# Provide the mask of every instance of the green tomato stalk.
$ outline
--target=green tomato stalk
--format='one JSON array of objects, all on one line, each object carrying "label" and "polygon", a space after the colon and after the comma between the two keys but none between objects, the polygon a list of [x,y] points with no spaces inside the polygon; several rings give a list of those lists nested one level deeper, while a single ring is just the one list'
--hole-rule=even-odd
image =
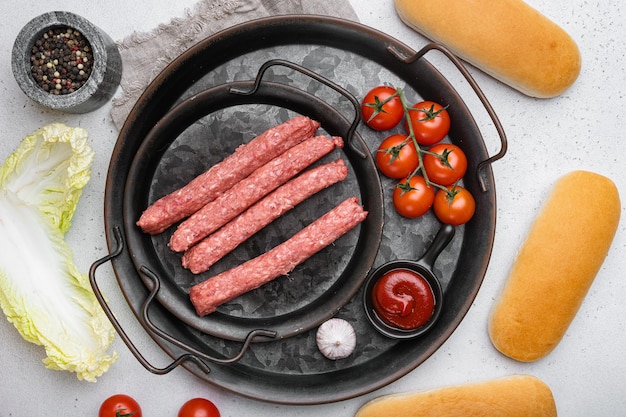
[{"label": "green tomato stalk", "polygon": [[434,106],[429,110],[417,109],[408,106],[406,100],[403,90],[400,88],[396,88],[396,93],[381,101],[376,98],[376,102],[374,105],[377,110],[372,117],[383,111],[383,105],[398,96],[403,108],[405,120],[407,121],[408,131],[407,137],[403,143],[383,151],[392,154],[392,160],[398,157],[399,151],[407,143],[411,141],[416,149],[418,157],[418,165],[414,171],[409,175],[402,186],[398,186],[405,192],[410,191],[409,179],[414,176],[420,174],[424,177],[427,186],[432,186],[444,190],[453,199],[455,193],[456,183],[451,189],[430,180],[426,171],[423,161],[424,155],[429,154],[434,156],[441,160],[444,165],[449,166],[448,156],[449,152],[440,155],[421,148],[417,141],[412,123],[409,122],[409,113],[411,110],[418,111],[416,110],[424,111],[427,115],[419,121],[425,121],[430,120],[435,117],[447,107],[445,107],[438,111],[434,111]]}]

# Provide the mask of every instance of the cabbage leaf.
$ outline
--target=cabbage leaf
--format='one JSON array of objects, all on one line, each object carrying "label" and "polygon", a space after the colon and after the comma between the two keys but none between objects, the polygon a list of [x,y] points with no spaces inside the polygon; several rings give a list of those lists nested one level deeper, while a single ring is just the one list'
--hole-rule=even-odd
[{"label": "cabbage leaf", "polygon": [[25,137],[19,146],[6,160],[0,170],[0,306],[7,318],[27,341],[44,346],[47,357],[42,360],[48,369],[74,371],[79,379],[93,382],[106,371],[117,358],[117,353],[107,353],[114,339],[114,330],[94,295],[87,275],[79,271],[73,261],[73,253],[63,237],[69,228],[83,188],[89,182],[94,154],[88,143],[87,132],[81,128],[73,128],[57,122],[46,126]]}]

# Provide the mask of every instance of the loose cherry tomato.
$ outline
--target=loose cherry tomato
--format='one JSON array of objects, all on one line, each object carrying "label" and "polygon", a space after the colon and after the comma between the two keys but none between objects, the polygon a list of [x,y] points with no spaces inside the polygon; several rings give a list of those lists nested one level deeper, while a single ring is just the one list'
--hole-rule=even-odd
[{"label": "loose cherry tomato", "polygon": [[417,143],[421,145],[432,145],[442,140],[448,134],[450,127],[450,116],[446,109],[440,104],[430,101],[423,101],[417,103],[408,110],[408,119],[405,125],[408,132],[408,123],[411,123]]},{"label": "loose cherry tomato", "polygon": [[388,137],[381,142],[376,152],[375,159],[378,167],[381,172],[388,177],[398,179],[408,177],[417,167],[419,163],[419,158],[418,153],[412,140],[401,134],[396,134]]},{"label": "loose cherry tomato", "polygon": [[377,130],[388,130],[396,126],[402,119],[404,115],[404,108],[395,88],[387,86],[378,86],[369,91],[365,96],[361,104],[361,112],[363,120],[370,128]]},{"label": "loose cherry tomato", "polygon": [[432,207],[435,195],[434,186],[427,186],[425,179],[422,176],[414,175],[396,185],[392,198],[395,209],[402,216],[410,218],[415,218],[423,215]]},{"label": "loose cherry tomato", "polygon": [[475,200],[469,191],[459,185],[450,187],[446,190],[439,190],[436,195],[434,201],[434,211],[436,216],[441,222],[457,226],[467,223],[472,217],[475,211]]},{"label": "loose cherry tomato", "polygon": [[100,407],[98,417],[142,417],[142,413],[141,408],[137,402],[130,396],[123,394],[115,394],[104,401]]},{"label": "loose cherry tomato", "polygon": [[428,149],[428,153],[424,155],[423,160],[424,167],[430,181],[444,186],[448,186],[453,184],[465,175],[467,168],[467,159],[465,154],[458,145],[441,143],[435,145]]},{"label": "loose cherry tomato", "polygon": [[202,398],[193,398],[185,403],[179,410],[178,417],[220,417],[220,413],[218,409],[212,401]]}]

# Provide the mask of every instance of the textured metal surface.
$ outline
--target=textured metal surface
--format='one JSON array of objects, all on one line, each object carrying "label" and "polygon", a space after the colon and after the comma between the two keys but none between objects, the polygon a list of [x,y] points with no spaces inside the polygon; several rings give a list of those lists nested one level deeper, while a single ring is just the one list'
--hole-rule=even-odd
[{"label": "textured metal surface", "polygon": [[[144,93],[131,113],[119,136],[111,161],[105,199],[106,233],[112,246],[111,229],[124,223],[125,189],[132,160],[145,137],[173,105],[210,87],[232,81],[252,79],[262,62],[274,57],[287,58],[321,74],[346,88],[358,97],[377,84],[388,83],[405,88],[409,100],[428,98],[449,106],[453,124],[449,139],[463,147],[468,156],[470,173],[476,172],[478,165],[489,158],[480,131],[470,112],[452,86],[424,59],[409,63],[403,62],[389,52],[390,45],[410,56],[414,51],[386,35],[361,25],[331,18],[288,16],[259,20],[229,29],[198,44],[169,66]],[[434,268],[444,287],[446,307],[429,333],[415,340],[399,342],[386,338],[372,329],[366,319],[359,292],[337,315],[354,324],[358,338],[356,351],[347,359],[333,362],[323,358],[316,348],[314,330],[280,341],[254,344],[238,363],[228,366],[213,365],[211,374],[205,375],[193,365],[187,366],[190,371],[209,382],[245,396],[278,403],[309,404],[337,401],[357,396],[379,388],[401,377],[419,365],[442,345],[463,319],[479,289],[489,261],[495,229],[495,190],[491,167],[484,168],[488,186],[483,192],[475,175],[468,175],[464,184],[475,194],[477,209],[474,220],[457,230],[456,236],[440,256]],[[432,214],[411,222],[400,219],[389,206],[385,208],[383,234],[375,265],[394,259],[418,259],[425,251],[440,226]],[[228,356],[239,349],[240,343],[213,337],[184,324],[166,309],[156,304],[151,318],[177,337],[204,352]],[[148,292],[141,280],[128,251],[113,261],[118,282],[131,308],[137,313]],[[303,89],[323,99],[343,112],[344,107],[314,83],[307,83]],[[257,108],[244,110],[233,127],[221,123],[220,131],[229,129],[233,132],[251,128],[244,121]],[[385,134],[375,134],[362,126],[359,129],[370,149],[374,149]],[[156,342],[171,356],[179,356],[181,350],[152,335]],[[282,72],[273,80],[302,86],[302,81]],[[183,160],[200,170],[207,162],[199,162],[194,150]],[[387,203],[394,182],[382,179],[382,189]],[[196,127],[211,132],[210,124]]]},{"label": "textured metal surface", "polygon": [[[158,296],[159,302],[185,323],[205,333],[231,340],[243,341],[251,331],[259,329],[275,331],[277,339],[289,337],[308,330],[333,316],[358,290],[376,257],[382,234],[383,216],[383,199],[379,179],[372,156],[360,136],[347,137],[354,118],[358,124],[358,109],[352,109],[348,119],[321,100],[296,88],[274,83],[263,83],[254,95],[231,94],[230,89],[249,90],[254,84],[250,82],[237,82],[211,88],[184,101],[167,114],[147,136],[134,159],[125,191],[125,227],[130,251],[136,268],[147,267],[161,280],[162,290]],[[229,154],[243,142],[292,116],[296,111],[321,122],[324,127],[317,132],[344,137],[344,149],[336,149],[316,164],[327,163],[342,158],[349,167],[348,177],[340,183],[321,191],[276,220],[217,263],[206,273],[195,275],[182,267],[180,254],[173,253],[167,245],[176,225],[159,235],[149,236],[135,226],[136,221],[148,204],[160,197],[174,191]],[[285,278],[275,280],[218,308],[217,312],[205,317],[199,317],[190,303],[187,294],[191,286],[266,252],[347,198],[355,196],[369,213],[365,222],[296,268]]]}]

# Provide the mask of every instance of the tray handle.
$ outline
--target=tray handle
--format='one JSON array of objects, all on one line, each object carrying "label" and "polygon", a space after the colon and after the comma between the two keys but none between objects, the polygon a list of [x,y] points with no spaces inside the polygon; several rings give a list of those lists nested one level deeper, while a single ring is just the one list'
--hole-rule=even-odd
[{"label": "tray handle", "polygon": [[153,288],[142,307],[142,314],[144,321],[151,331],[162,338],[192,354],[196,357],[200,357],[211,362],[222,364],[228,364],[233,363],[241,359],[256,337],[265,338],[276,338],[277,332],[271,330],[257,329],[250,331],[247,335],[238,353],[231,357],[224,358],[211,356],[184,343],[155,326],[148,315],[150,304],[154,299],[160,288],[160,281],[157,275],[145,266],[141,266],[139,272],[150,279],[153,283]]},{"label": "tray handle", "polygon": [[180,356],[164,368],[159,368],[151,364],[140,352],[123,329],[108,305],[98,285],[96,278],[96,271],[98,267],[118,256],[122,253],[124,246],[124,242],[122,238],[120,229],[116,225],[113,229],[116,245],[112,253],[94,262],[91,266],[89,272],[89,280],[95,295],[102,308],[115,329],[131,352],[136,358],[149,372],[160,375],[167,374],[179,365],[187,361],[193,361],[204,373],[209,373],[210,369],[205,363],[198,358],[190,354],[184,354]]},{"label": "tray handle", "polygon": [[480,100],[489,116],[493,122],[500,139],[501,145],[500,150],[494,155],[479,163],[477,169],[477,177],[483,191],[487,191],[488,187],[486,177],[483,173],[485,167],[502,158],[506,153],[508,145],[505,131],[499,119],[490,103],[476,81],[459,58],[454,55],[451,51],[442,45],[437,43],[429,43],[416,53],[409,56],[392,46],[387,49],[398,59],[405,63],[409,64],[421,58],[428,52],[432,50],[436,50],[440,52],[450,60],[464,77]]},{"label": "tray handle", "polygon": [[252,95],[257,91],[267,70],[271,67],[280,65],[297,71],[319,82],[334,90],[349,100],[354,108],[355,113],[354,118],[348,131],[345,140],[360,158],[366,158],[369,152],[360,148],[355,145],[355,141],[352,140],[360,121],[360,104],[356,97],[344,88],[324,77],[302,66],[287,60],[279,59],[273,59],[265,62],[259,69],[253,87],[248,91],[233,87],[230,88],[229,92],[234,94],[247,95]]},{"label": "tray handle", "polygon": [[150,319],[148,313],[150,305],[156,296],[160,287],[160,283],[156,275],[143,266],[139,271],[149,277],[154,283],[151,290],[142,307],[142,312],[144,323],[152,333],[181,348],[189,353],[181,355],[163,369],[153,365],[145,358],[133,343],[116,318],[105,299],[98,285],[96,278],[96,271],[98,267],[120,255],[124,247],[124,242],[121,231],[117,225],[113,229],[116,245],[112,252],[92,264],[89,271],[89,279],[96,298],[102,307],[109,320],[128,348],[138,361],[150,372],[160,375],[166,374],[185,362],[190,361],[196,364],[206,374],[210,373],[210,368],[202,359],[222,364],[232,363],[240,359],[248,348],[255,337],[260,336],[272,337],[275,333],[262,330],[257,330],[250,332],[239,352],[231,358],[216,358],[199,351],[159,329]]}]

